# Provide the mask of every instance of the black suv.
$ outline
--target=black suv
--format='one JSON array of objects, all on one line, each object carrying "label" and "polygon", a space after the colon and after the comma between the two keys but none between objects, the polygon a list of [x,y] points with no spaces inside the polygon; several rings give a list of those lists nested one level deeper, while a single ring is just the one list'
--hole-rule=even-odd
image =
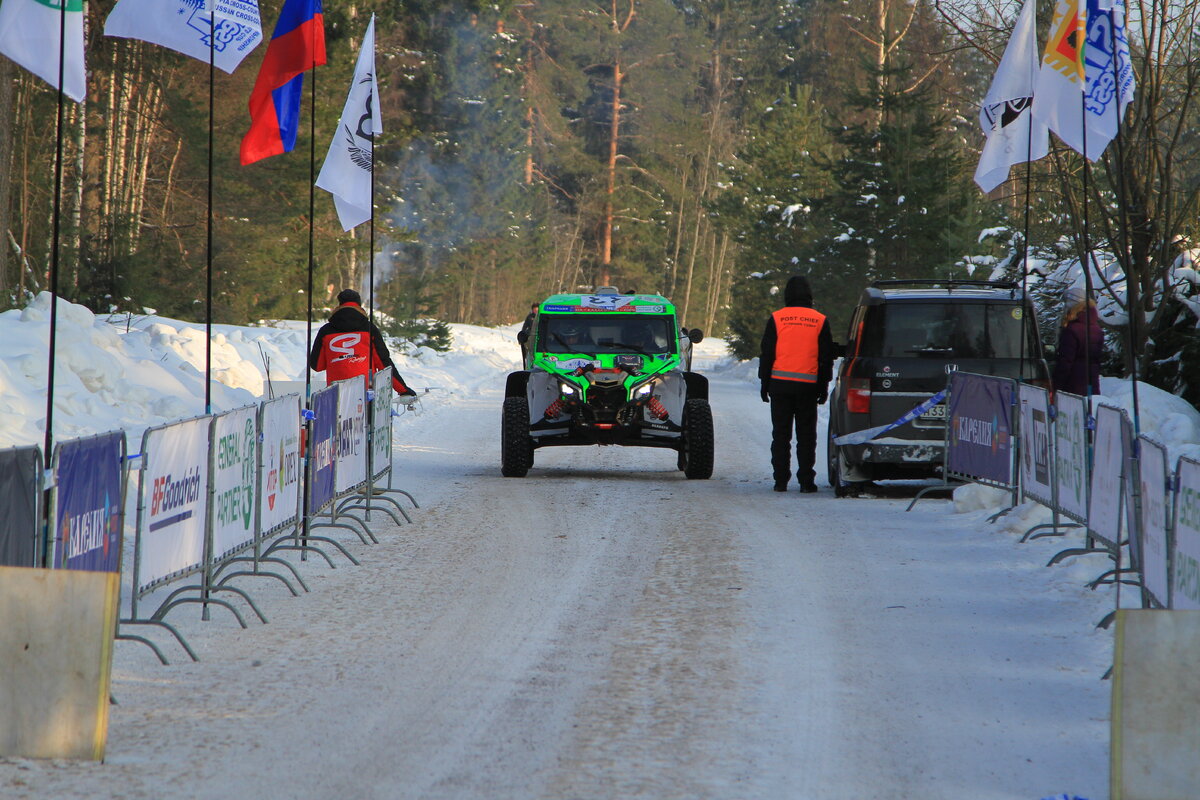
[{"label": "black suv", "polygon": [[1033,308],[1018,284],[981,281],[896,280],[875,282],[864,290],[850,322],[847,342],[830,400],[828,456],[829,479],[837,497],[856,492],[857,484],[877,479],[926,478],[939,474],[943,461],[947,405],[943,402],[915,419],[863,444],[834,445],[833,439],[849,433],[891,424],[947,386],[948,374],[954,370],[1013,378],[1048,386],[1048,370]]}]

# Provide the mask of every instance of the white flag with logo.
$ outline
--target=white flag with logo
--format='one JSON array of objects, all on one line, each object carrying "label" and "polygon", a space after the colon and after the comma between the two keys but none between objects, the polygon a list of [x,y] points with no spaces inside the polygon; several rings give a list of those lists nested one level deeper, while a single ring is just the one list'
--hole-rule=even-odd
[{"label": "white flag with logo", "polygon": [[[63,94],[78,102],[83,101],[86,96],[86,77],[84,59],[83,0],[0,0],[0,53],[58,89],[61,67]],[[60,52],[63,56],[60,65]]]},{"label": "white flag with logo", "polygon": [[339,124],[315,185],[333,194],[338,216],[344,230],[349,230],[372,218],[373,142],[375,136],[382,131],[375,72],[374,45],[374,14],[366,31],[356,66],[355,74]]},{"label": "white flag with logo", "polygon": [[1086,74],[1085,99],[1087,134],[1087,158],[1092,161],[1097,160],[1117,134],[1121,119],[1135,92],[1135,82],[1126,27],[1126,8],[1123,0],[1090,0],[1088,7],[1087,47],[1085,53],[1085,70]]},{"label": "white flag with logo", "polygon": [[106,36],[136,39],[163,46],[207,63],[211,57],[215,66],[230,74],[263,39],[257,0],[119,0],[105,22],[104,32]]},{"label": "white flag with logo", "polygon": [[1134,80],[1125,27],[1125,6],[1119,0],[1059,0],[1035,89],[1034,116],[1044,122],[1065,144],[1095,162],[1116,135],[1121,114],[1134,96]]},{"label": "white flag with logo", "polygon": [[980,121],[987,138],[975,175],[976,182],[986,194],[1006,180],[1012,165],[1042,158],[1048,153],[1049,143],[1048,128],[1032,118],[1032,104],[1039,63],[1036,33],[1035,0],[1026,0],[1015,24],[1010,39],[981,108]]}]

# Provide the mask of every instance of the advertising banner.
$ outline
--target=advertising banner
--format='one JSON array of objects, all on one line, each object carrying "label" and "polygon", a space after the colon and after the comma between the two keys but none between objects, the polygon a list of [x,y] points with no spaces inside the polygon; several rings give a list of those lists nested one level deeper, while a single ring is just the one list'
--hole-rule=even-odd
[{"label": "advertising banner", "polygon": [[212,436],[215,444],[212,478],[213,485],[212,524],[214,557],[223,558],[253,543],[255,532],[255,513],[257,489],[257,407],[250,406],[228,412],[214,419]]},{"label": "advertising banner", "polygon": [[316,513],[333,500],[335,492],[335,459],[338,395],[337,386],[331,386],[312,394],[311,403],[314,419],[311,425],[311,437],[309,460],[309,504],[308,513]]},{"label": "advertising banner", "polygon": [[1178,489],[1175,499],[1174,549],[1172,554],[1173,576],[1170,608],[1176,609],[1200,610],[1200,462],[1186,458],[1180,458],[1177,467]]},{"label": "advertising banner", "polygon": [[950,379],[949,421],[950,427],[947,437],[946,467],[949,472],[974,479],[1009,486],[1013,485],[1012,444],[1012,403],[1014,399],[1014,382],[1010,380],[959,372],[953,372]]},{"label": "advertising banner", "polygon": [[36,447],[0,449],[0,509],[4,510],[0,517],[0,566],[27,567],[40,566],[38,554],[39,519],[42,473],[40,450]]},{"label": "advertising banner", "polygon": [[393,389],[391,380],[392,370],[389,366],[376,372],[372,379],[371,420],[371,445],[369,469],[372,477],[377,479],[387,472],[391,465],[392,455],[392,427],[391,411],[393,396]]},{"label": "advertising banner", "polygon": [[366,431],[367,413],[365,380],[354,378],[336,382],[337,392],[337,466],[335,478],[335,488],[338,495],[366,482],[367,474],[367,442]]},{"label": "advertising banner", "polygon": [[1021,383],[1018,388],[1020,402],[1021,416],[1019,429],[1021,442],[1020,455],[1021,468],[1020,472],[1023,495],[1049,507],[1053,505],[1053,475],[1051,467],[1052,447],[1048,392],[1043,388]]},{"label": "advertising banner", "polygon": [[1169,579],[1167,555],[1167,527],[1168,485],[1167,452],[1163,446],[1143,435],[1138,437],[1141,499],[1141,565],[1144,588],[1165,607],[1169,601]]},{"label": "advertising banner", "polygon": [[300,478],[299,460],[300,430],[300,397],[293,394],[263,404],[261,408],[261,426],[262,466],[259,500],[261,532],[270,532],[295,522],[298,518]]},{"label": "advertising banner", "polygon": [[140,592],[176,574],[193,570],[203,565],[206,531],[209,478],[208,469],[211,417],[202,417],[147,431],[143,437],[142,460],[139,487],[141,510],[138,529],[139,573],[136,590]]},{"label": "advertising banner", "polygon": [[1123,509],[1127,515],[1131,508],[1128,495],[1125,491],[1132,441],[1132,429],[1125,411],[1101,404],[1096,410],[1096,425],[1088,518],[1089,528],[1095,536],[1114,548],[1121,539],[1122,528],[1120,516]]},{"label": "advertising banner", "polygon": [[1057,392],[1055,398],[1056,416],[1053,428],[1055,437],[1055,475],[1057,487],[1057,500],[1059,511],[1075,520],[1086,524],[1088,511],[1086,405],[1084,398],[1064,392]]},{"label": "advertising banner", "polygon": [[62,443],[57,447],[55,463],[54,546],[54,568],[104,572],[120,572],[124,516],[123,480],[125,448],[124,432],[116,432]]}]

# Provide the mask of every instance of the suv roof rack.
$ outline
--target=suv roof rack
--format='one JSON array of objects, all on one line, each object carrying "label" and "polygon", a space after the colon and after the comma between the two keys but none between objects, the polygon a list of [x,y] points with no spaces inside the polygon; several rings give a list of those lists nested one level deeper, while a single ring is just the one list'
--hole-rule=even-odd
[{"label": "suv roof rack", "polygon": [[900,288],[906,286],[944,287],[952,290],[956,287],[976,287],[983,288],[987,287],[1011,290],[1018,288],[1014,281],[993,281],[950,279],[886,279],[873,281],[870,286],[878,288]]}]

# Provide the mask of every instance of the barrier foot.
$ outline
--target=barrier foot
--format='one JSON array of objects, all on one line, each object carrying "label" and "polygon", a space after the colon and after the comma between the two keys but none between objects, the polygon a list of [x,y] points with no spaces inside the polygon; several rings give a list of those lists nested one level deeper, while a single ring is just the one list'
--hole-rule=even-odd
[{"label": "barrier foot", "polygon": [[[398,526],[402,523],[389,509],[377,506],[373,508],[363,505],[351,505],[343,508],[339,513],[347,513],[354,510],[377,511],[387,514]],[[401,514],[405,513],[400,509]]]},{"label": "barrier foot", "polygon": [[176,628],[168,623],[160,619],[142,620],[129,619],[120,621],[120,625],[155,625],[164,628],[173,635],[185,651],[194,662],[199,662],[198,657],[190,646]]},{"label": "barrier foot", "polygon": [[282,544],[282,542],[292,540],[292,536],[285,539],[278,540],[269,547],[267,551],[269,553],[277,550],[296,550],[306,552],[314,552],[325,558],[331,569],[336,569],[336,566],[331,558],[322,549],[306,544]]},{"label": "barrier foot", "polygon": [[[356,566],[361,566],[360,562],[339,542],[329,537],[316,536],[308,535],[308,540],[325,542],[337,548],[349,561]],[[326,527],[324,526],[316,526],[319,527]]]},{"label": "barrier foot", "polygon": [[[1030,528],[1019,541],[1022,543],[1034,539],[1055,536],[1063,536],[1066,532],[1058,532],[1059,528],[1067,529],[1083,527],[1081,525],[1074,523],[1065,524],[1041,523]],[[1034,534],[1033,532],[1041,529],[1051,529],[1051,533],[1040,533]]]},{"label": "barrier foot", "polygon": [[148,638],[131,634],[123,634],[119,633],[114,636],[114,640],[125,640],[141,642],[150,648],[155,654],[163,665],[169,665],[169,662],[158,646]]},{"label": "barrier foot", "polygon": [[361,526],[363,532],[370,538],[372,543],[377,544],[380,542],[379,541],[367,526],[365,520],[359,518],[349,513],[343,513],[339,511],[339,516],[343,516],[349,520]]},{"label": "barrier foot", "polygon": [[[386,496],[382,491],[372,493],[371,498],[379,500],[386,501],[392,504],[397,510],[404,517],[407,522],[412,523],[412,519],[405,511],[398,501],[393,498]],[[414,499],[414,508],[417,507]]]},{"label": "barrier foot", "polygon": [[276,578],[286,586],[294,597],[300,595],[286,578],[278,573],[262,570],[243,570],[237,572],[231,573],[220,580],[216,585],[220,587],[233,578],[240,576],[259,576]]},{"label": "barrier foot", "polygon": [[1081,547],[1083,548],[1071,548],[1061,551],[1051,558],[1046,567],[1052,566],[1067,558],[1079,555],[1102,553],[1108,553],[1107,549],[1093,548]]},{"label": "barrier foot", "polygon": [[965,483],[954,484],[946,483],[944,484],[925,487],[919,490],[905,510],[906,512],[911,510],[920,499],[930,492],[939,491],[944,491],[948,490],[952,491]]},{"label": "barrier foot", "polygon": [[301,587],[306,593],[311,590],[303,580],[298,571],[291,563],[284,559],[269,557],[260,557],[258,563],[277,563],[282,565],[289,569]]},{"label": "barrier foot", "polygon": [[996,521],[1005,516],[1014,508],[1011,506],[1001,510],[995,514],[991,516],[987,520],[989,524],[994,524]]},{"label": "barrier foot", "polygon": [[[363,544],[369,544],[368,540],[358,529],[343,523],[329,522],[327,523],[316,523],[309,526],[310,531],[319,528],[336,528],[349,530],[357,535]],[[341,548],[344,554],[353,561],[354,560],[344,548],[334,540],[327,537],[316,537],[311,535],[307,538],[313,540],[326,541],[336,545]],[[359,563],[354,561],[356,565]]]},{"label": "barrier foot", "polygon": [[263,624],[268,624],[268,621],[248,594],[243,590],[239,588],[231,586],[227,586],[223,584],[213,587],[212,591],[227,591],[238,595],[245,600],[260,619]]},{"label": "barrier foot", "polygon": [[[1094,590],[1099,586],[1117,581],[1120,575],[1124,573],[1136,572],[1136,570],[1131,568],[1120,569],[1115,568],[1106,571],[1092,581],[1086,584],[1088,588]],[[1121,582],[1128,583],[1126,580]]]},{"label": "barrier foot", "polygon": [[244,629],[248,628],[244,618],[235,606],[226,601],[209,596],[205,598],[197,597],[187,597],[169,602],[165,601],[151,618],[157,622],[175,606],[190,603],[202,604],[206,606],[210,604],[225,607],[233,614],[240,625]]},{"label": "barrier foot", "polygon": [[419,509],[420,507],[414,497],[409,493],[407,491],[395,488],[376,488],[372,493],[372,497],[378,496],[382,497],[390,493],[400,494],[408,498],[410,502],[412,502],[414,509]]}]

